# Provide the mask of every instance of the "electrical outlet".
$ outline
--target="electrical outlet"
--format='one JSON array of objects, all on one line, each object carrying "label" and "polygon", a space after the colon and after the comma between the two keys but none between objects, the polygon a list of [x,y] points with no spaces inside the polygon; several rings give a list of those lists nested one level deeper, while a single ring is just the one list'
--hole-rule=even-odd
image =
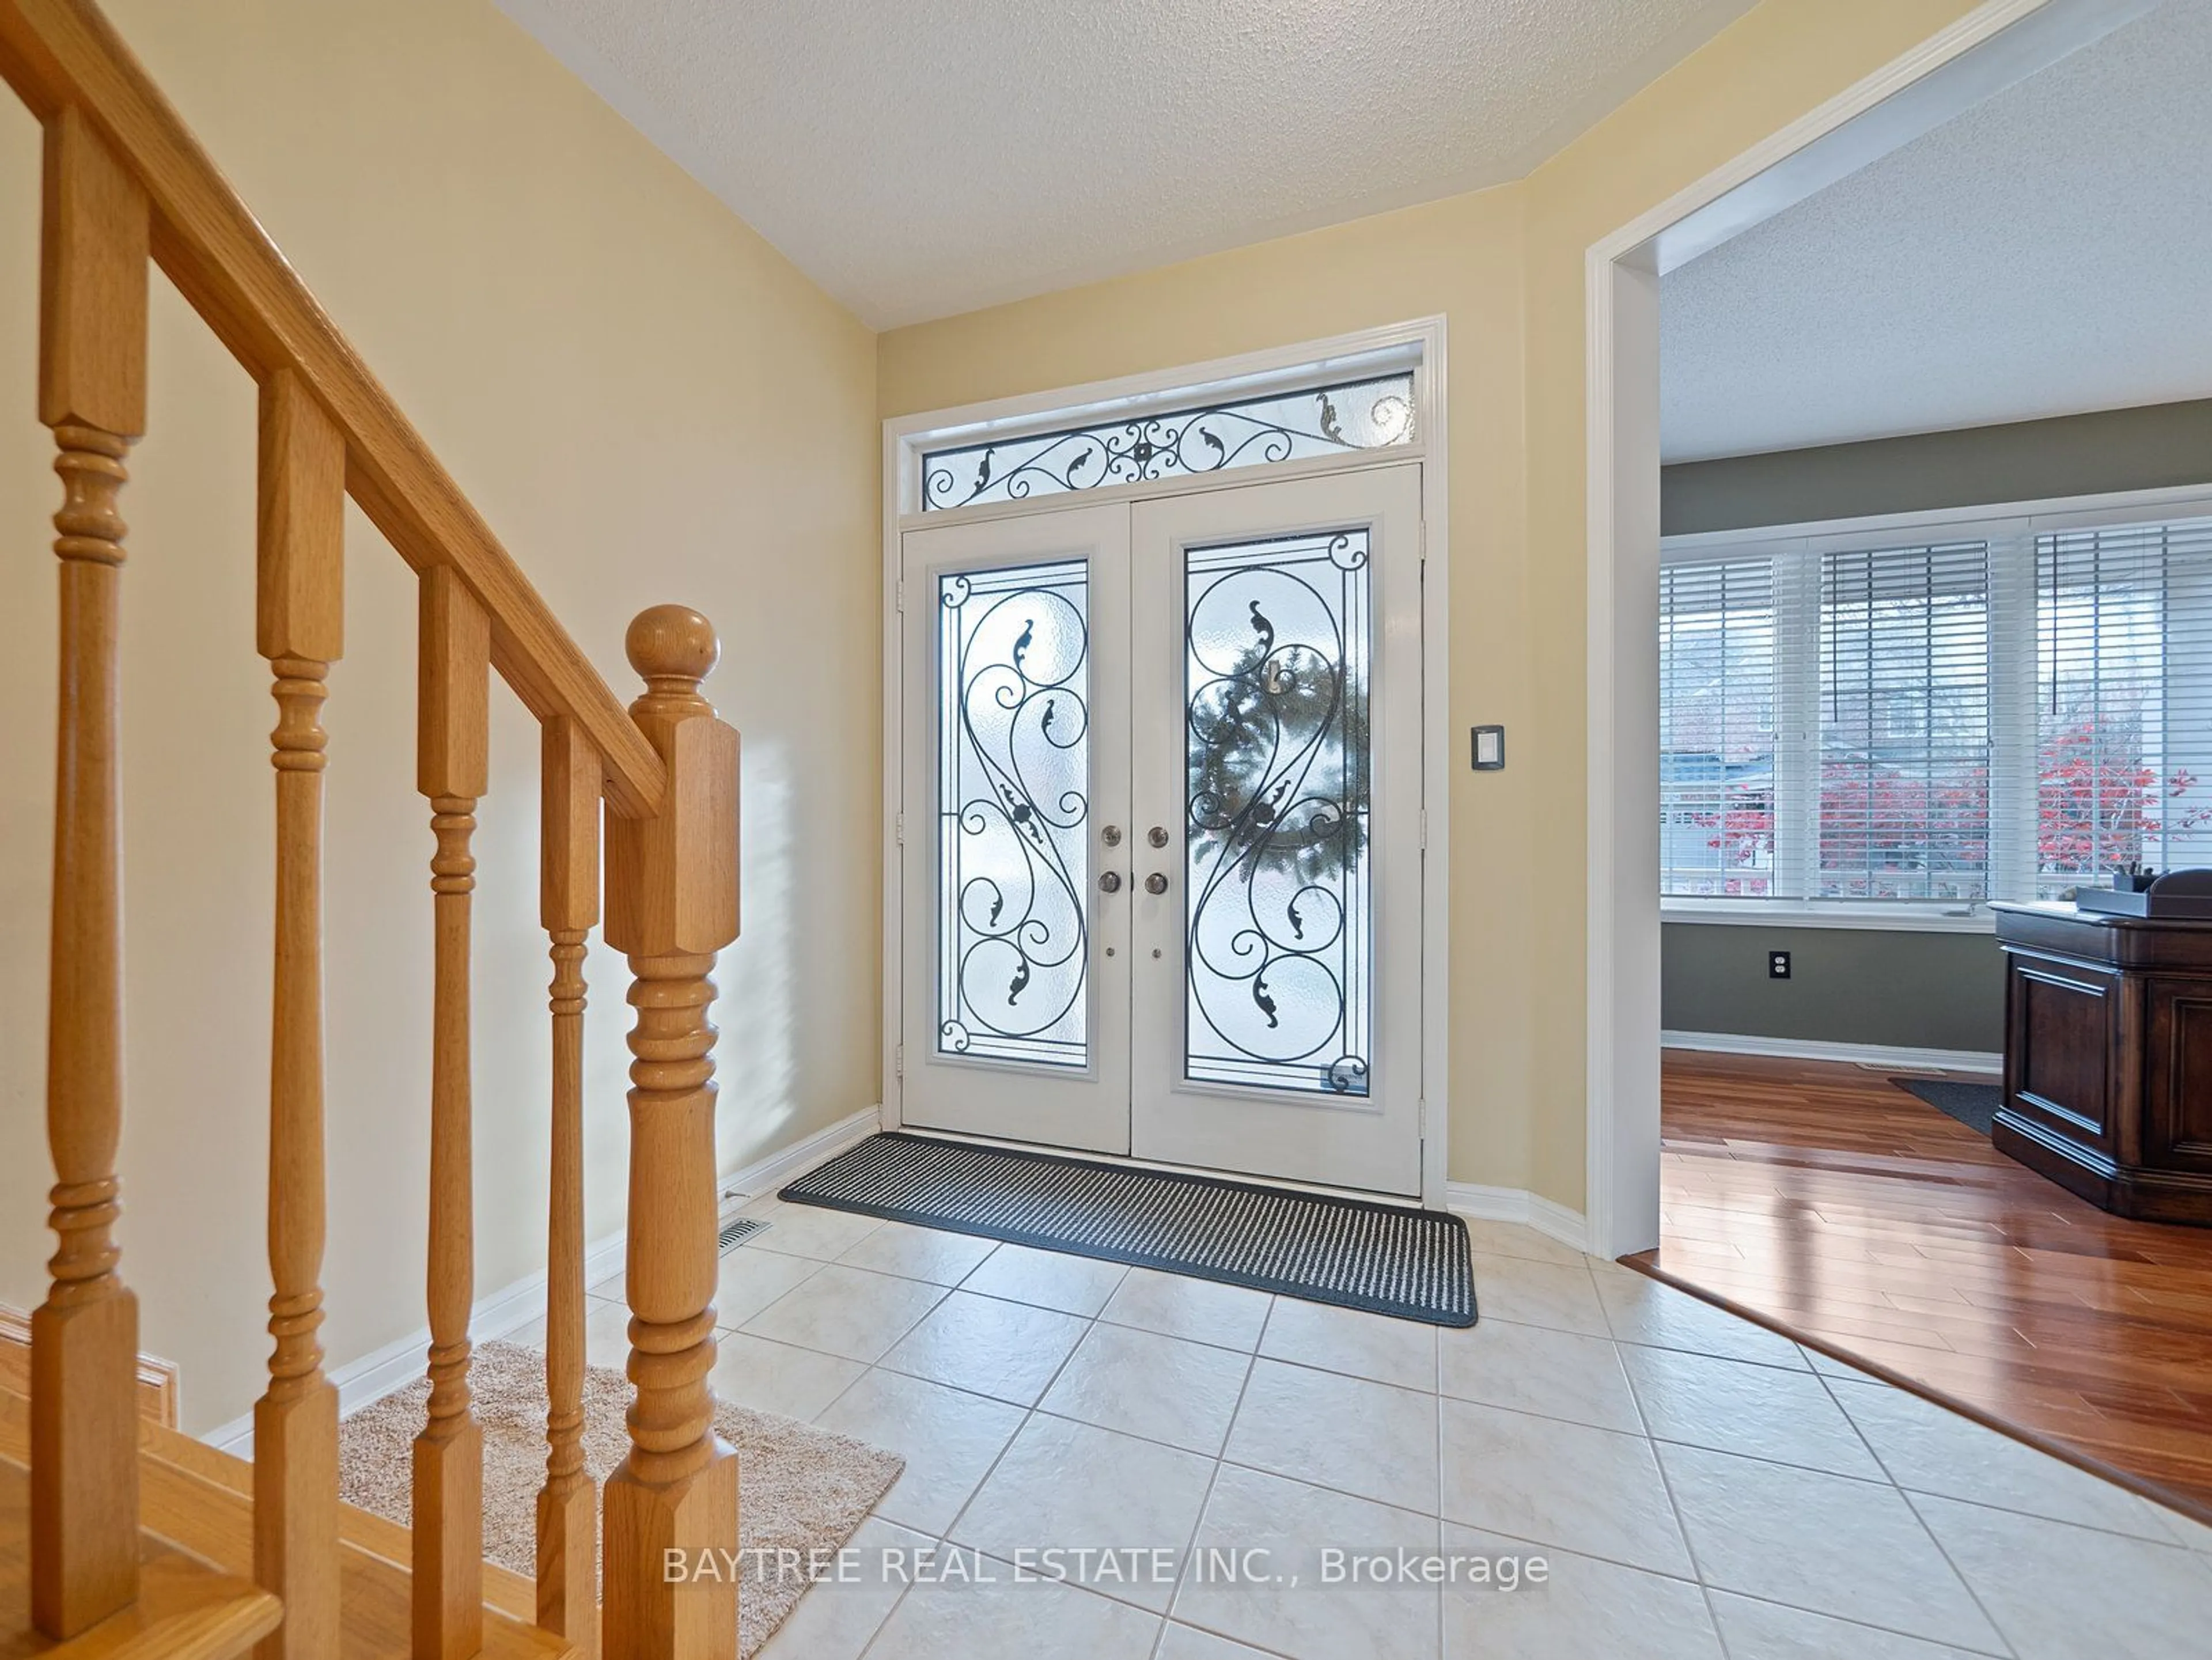
[{"label": "electrical outlet", "polygon": [[1784,950],[1770,950],[1767,953],[1767,971],[1769,979],[1787,980],[1791,977],[1791,952]]}]

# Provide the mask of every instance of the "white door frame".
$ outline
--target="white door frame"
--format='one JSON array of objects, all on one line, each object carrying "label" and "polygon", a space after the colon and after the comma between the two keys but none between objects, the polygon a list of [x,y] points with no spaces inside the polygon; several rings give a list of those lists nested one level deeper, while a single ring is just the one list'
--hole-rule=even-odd
[{"label": "white door frame", "polygon": [[[896,417],[884,421],[884,743],[882,1098],[885,1127],[901,1125],[898,1050],[902,1006],[901,830],[902,756],[900,539],[905,529],[1080,506],[1421,460],[1424,524],[1422,779],[1424,837],[1422,1099],[1424,1117],[1421,1203],[1444,1207],[1449,1137],[1449,788],[1455,751],[1448,727],[1449,579],[1445,322],[1437,316],[1207,362]],[[1024,502],[921,514],[919,456],[925,447],[1071,423],[1103,413],[1170,408],[1224,396],[1255,396],[1273,387],[1411,367],[1415,374],[1416,443],[1176,480],[1087,489]]]},{"label": "white door frame", "polygon": [[1660,957],[1656,571],[1659,554],[1659,277],[2149,9],[2154,0],[1990,0],[1893,62],[1586,250],[1587,779],[1586,1249],[1611,1258],[1655,1247],[1660,1237]]}]

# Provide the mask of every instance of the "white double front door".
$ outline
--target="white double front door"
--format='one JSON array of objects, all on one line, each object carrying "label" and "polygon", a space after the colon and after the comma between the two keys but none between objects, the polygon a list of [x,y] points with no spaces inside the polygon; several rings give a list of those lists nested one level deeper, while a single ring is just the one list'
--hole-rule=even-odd
[{"label": "white double front door", "polygon": [[1103,505],[1073,505],[907,532],[902,538],[903,740],[899,1110],[904,1124],[1406,1195],[1421,1189],[1421,490],[1419,463]]}]

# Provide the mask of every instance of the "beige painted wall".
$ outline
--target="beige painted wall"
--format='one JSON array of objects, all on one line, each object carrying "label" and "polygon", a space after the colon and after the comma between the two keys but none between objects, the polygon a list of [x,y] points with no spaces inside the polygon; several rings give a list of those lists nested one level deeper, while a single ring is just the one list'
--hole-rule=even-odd
[{"label": "beige painted wall", "polygon": [[1539,1052],[1525,1042],[1498,1043],[1496,1034],[1526,1032],[1542,989],[1509,961],[1538,925],[1524,879],[1542,854],[1520,738],[1535,721],[1525,516],[1522,317],[1524,282],[1520,190],[1509,185],[880,337],[880,380],[885,416],[1170,367],[1443,313],[1448,318],[1452,569],[1452,727],[1502,721],[1515,733],[1516,765],[1504,773],[1459,778],[1452,807],[1453,909],[1455,1006],[1452,1122],[1454,1180],[1527,1182]]},{"label": "beige painted wall", "polygon": [[888,334],[879,341],[879,405],[888,417],[1143,371],[1441,312],[1449,322],[1452,591],[1450,726],[1501,721],[1514,727],[1513,765],[1500,775],[1456,774],[1453,800],[1451,1177],[1459,1181],[1528,1188],[1577,1209],[1583,1195],[1584,909],[1576,874],[1584,839],[1584,621],[1583,252],[1589,245],[1891,59],[1969,9],[1963,0],[1768,0],[1518,184]]},{"label": "beige painted wall", "polygon": [[[708,690],[744,734],[745,933],[723,964],[721,1158],[728,1170],[877,1100],[879,577],[873,338],[483,0],[103,0],[112,17],[610,681],[628,694],[623,627],[646,604],[687,600],[720,624],[726,655]],[[151,429],[133,461],[125,666],[129,1037],[124,1273],[143,1297],[145,1347],[182,1362],[185,1426],[201,1431],[246,1410],[260,1382],[271,821],[267,676],[252,648],[252,387],[171,292],[156,282]],[[413,608],[405,568],[357,514],[349,534],[348,654],[332,677],[328,882],[331,1211],[327,1344],[337,1364],[422,1324],[431,840],[412,779]],[[0,636],[0,1301],[35,1302],[44,1256],[43,1038],[54,666],[51,441],[33,420],[38,134],[12,98],[0,101],[0,530],[15,571]],[[546,1156],[545,945],[535,922],[535,727],[499,693],[493,783],[477,839],[477,1280],[480,1295],[542,1268]],[[595,949],[589,1045],[590,1233],[621,1226],[626,1140],[620,962]]]}]

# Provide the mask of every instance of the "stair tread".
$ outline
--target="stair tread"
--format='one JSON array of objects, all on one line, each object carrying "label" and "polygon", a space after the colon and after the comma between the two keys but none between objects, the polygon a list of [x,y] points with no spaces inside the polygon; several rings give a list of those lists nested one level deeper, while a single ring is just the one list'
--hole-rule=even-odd
[{"label": "stair tread", "polygon": [[[140,1420],[141,1521],[155,1542],[186,1559],[198,1559],[252,1590],[252,1466],[246,1462],[150,1421]],[[350,1505],[341,1505],[341,1660],[407,1660],[411,1650],[409,1565],[411,1541],[407,1529]],[[534,1625],[535,1592],[532,1581],[487,1562],[483,1660],[571,1660],[575,1648]],[[21,1396],[0,1389],[0,1468],[10,1468],[20,1481],[27,1456],[27,1404]],[[8,1572],[9,1552],[24,1554],[27,1531],[0,1532],[0,1577]],[[0,1648],[0,1660],[35,1654],[46,1660],[54,1650]],[[0,1645],[13,1628],[0,1622]],[[111,1660],[105,1651],[85,1660]]]},{"label": "stair tread", "polygon": [[141,1594],[133,1605],[65,1642],[50,1639],[34,1630],[30,1617],[29,1560],[29,1483],[27,1469],[11,1460],[0,1460],[0,1660],[227,1660],[243,1652],[281,1622],[282,1607],[274,1595],[196,1558],[149,1532],[142,1533]]}]

